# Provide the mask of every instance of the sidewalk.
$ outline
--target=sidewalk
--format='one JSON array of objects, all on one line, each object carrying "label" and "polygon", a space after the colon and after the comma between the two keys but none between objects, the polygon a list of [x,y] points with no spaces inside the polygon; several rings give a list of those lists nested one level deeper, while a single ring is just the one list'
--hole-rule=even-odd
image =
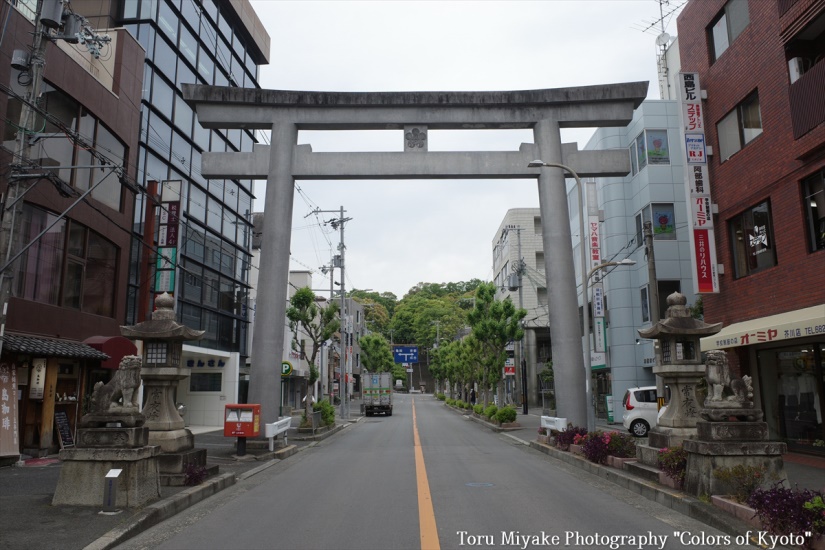
[{"label": "sidewalk", "polygon": [[161,499],[138,510],[126,509],[116,515],[101,514],[102,506],[98,507],[52,506],[51,502],[58,483],[61,465],[57,455],[27,460],[23,466],[0,468],[0,515],[3,519],[3,526],[0,532],[0,548],[11,550],[35,548],[39,550],[102,549],[111,548],[138,533],[178,513],[182,510],[307,448],[360,420],[360,402],[353,401],[350,408],[350,421],[336,420],[335,429],[317,435],[298,433],[297,427],[301,419],[300,415],[293,416],[292,427],[287,435],[288,446],[271,451],[257,442],[247,441],[247,453],[245,457],[236,457],[236,438],[223,437],[223,427],[188,427],[195,436],[195,448],[207,449],[207,465],[219,465],[219,473],[197,487],[161,487]]}]

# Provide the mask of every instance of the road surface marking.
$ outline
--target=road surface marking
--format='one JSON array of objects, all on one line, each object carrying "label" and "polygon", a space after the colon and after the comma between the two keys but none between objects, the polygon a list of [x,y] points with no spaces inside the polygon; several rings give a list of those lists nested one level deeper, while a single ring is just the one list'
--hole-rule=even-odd
[{"label": "road surface marking", "polygon": [[415,399],[412,398],[412,409],[416,473],[418,493],[418,501],[421,550],[440,550],[440,546],[430,490],[427,477],[424,459],[417,426],[415,407]]}]

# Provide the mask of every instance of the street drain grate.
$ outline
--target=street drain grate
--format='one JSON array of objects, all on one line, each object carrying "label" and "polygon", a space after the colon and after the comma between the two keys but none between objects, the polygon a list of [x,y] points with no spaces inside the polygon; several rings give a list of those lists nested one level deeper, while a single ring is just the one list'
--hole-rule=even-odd
[{"label": "street drain grate", "polygon": [[472,482],[464,484],[469,487],[492,487],[493,485],[492,483]]}]

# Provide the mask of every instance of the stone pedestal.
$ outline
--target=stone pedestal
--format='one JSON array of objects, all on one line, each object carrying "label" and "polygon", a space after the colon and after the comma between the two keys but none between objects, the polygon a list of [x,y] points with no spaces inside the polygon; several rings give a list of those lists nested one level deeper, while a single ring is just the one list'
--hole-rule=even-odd
[{"label": "stone pedestal", "polygon": [[652,448],[662,448],[680,446],[686,440],[696,436],[696,425],[700,417],[701,405],[698,401],[696,393],[697,385],[705,375],[705,364],[667,365],[653,367],[653,372],[663,378],[664,384],[670,388],[671,398],[666,410],[658,420],[657,427],[650,431],[648,443]]},{"label": "stone pedestal", "polygon": [[684,447],[688,452],[687,470],[684,488],[685,492],[694,496],[728,494],[730,489],[712,475],[715,470],[741,465],[765,468],[768,482],[780,481],[788,484],[782,456],[788,450],[785,443],[767,440],[768,434],[767,424],[763,422],[711,422],[699,421],[697,425],[697,439],[684,441]]},{"label": "stone pedestal", "polygon": [[113,469],[123,470],[117,480],[117,492],[116,507],[131,508],[140,507],[160,497],[159,464],[157,458],[161,450],[157,447],[148,445],[148,428],[105,427],[78,429],[78,447],[60,450],[59,458],[63,462],[57,487],[52,501],[52,505],[102,506],[107,473]]}]

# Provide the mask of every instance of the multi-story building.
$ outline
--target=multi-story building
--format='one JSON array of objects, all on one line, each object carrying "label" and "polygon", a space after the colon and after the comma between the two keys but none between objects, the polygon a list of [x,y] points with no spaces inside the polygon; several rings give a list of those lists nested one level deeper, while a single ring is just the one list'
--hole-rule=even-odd
[{"label": "multi-story building", "polygon": [[[128,1],[74,0],[71,6],[98,26],[124,26],[145,48],[139,136],[136,158],[138,183],[151,191],[153,181],[158,182],[159,201],[180,203],[179,241],[175,247],[178,258],[171,277],[154,273],[157,256],[144,254],[143,239],[163,248],[156,226],[153,235],[146,235],[147,212],[158,207],[157,202],[140,195],[135,209],[129,292],[125,324],[140,323],[154,295],[166,291],[175,294],[178,322],[207,331],[202,340],[185,344],[182,364],[193,367],[191,376],[180,383],[178,399],[186,405],[187,419],[191,425],[223,425],[223,404],[237,401],[239,373],[247,355],[249,323],[247,306],[251,250],[251,214],[254,189],[251,180],[205,179],[200,172],[202,152],[250,151],[257,138],[248,130],[211,130],[201,127],[191,107],[183,101],[180,89],[183,83],[258,88],[259,65],[268,63],[269,37],[248,0],[136,0]],[[180,185],[180,194],[166,199],[166,194]],[[169,206],[161,204],[158,214],[160,220]]]},{"label": "multi-story building", "polygon": [[[503,299],[509,297],[515,306],[523,308],[528,312],[523,322],[525,334],[522,342],[514,344],[512,358],[505,367],[505,393],[514,403],[521,403],[522,376],[521,369],[522,348],[524,353],[527,382],[527,396],[528,406],[549,406],[550,393],[546,393],[543,404],[539,374],[545,367],[547,361],[552,359],[550,343],[548,302],[546,284],[543,240],[541,230],[540,208],[515,208],[507,211],[493,238],[492,244],[494,281],[498,289],[497,299]],[[521,293],[518,286],[518,270],[521,270]]]},{"label": "multi-story building", "polygon": [[[604,312],[606,340],[603,354],[595,348],[595,324],[599,308],[592,287],[597,284],[598,274],[594,273],[589,280],[594,326],[594,345],[591,362],[594,370],[594,395],[600,413],[603,404],[613,411],[614,420],[621,420],[622,401],[626,388],[655,384],[653,341],[639,339],[638,329],[649,328],[656,318],[665,318],[667,296],[677,291],[686,296],[689,304],[695,304],[690,256],[689,228],[683,176],[684,165],[679,128],[679,103],[666,100],[647,100],[635,111],[632,122],[625,128],[599,128],[585,147],[586,150],[627,149],[630,157],[631,173],[622,178],[597,178],[594,183],[586,183],[587,193],[588,227],[594,222],[598,224],[600,250],[594,263],[628,260],[635,261],[635,266],[612,266],[602,271],[605,301]],[[651,222],[654,267],[645,241],[644,222]],[[651,291],[655,280],[656,293]],[[658,294],[658,304],[652,303]]]},{"label": "multi-story building", "polygon": [[[668,295],[676,291],[686,295],[690,304],[695,302],[692,286],[682,161],[680,145],[677,101],[650,100],[642,103],[627,128],[598,128],[584,150],[626,149],[630,157],[631,173],[624,177],[602,178],[584,182],[585,207],[578,206],[578,192],[573,184],[568,190],[575,257],[579,259],[579,216],[584,215],[589,234],[588,269],[605,262],[636,261],[634,266],[611,266],[593,273],[587,282],[591,313],[590,318],[592,383],[594,403],[598,416],[620,418],[623,396],[627,388],[655,384],[652,368],[654,364],[653,342],[640,339],[637,330],[649,326],[654,318],[651,300],[651,278],[643,231],[644,221],[652,222],[656,286],[660,298],[658,306],[659,317],[663,317]],[[510,281],[518,269],[520,248],[523,261],[521,301],[526,310],[524,347],[527,369],[528,405],[542,405],[539,376],[547,360],[552,360],[552,348],[548,328],[548,305],[540,212],[538,208],[508,210],[497,232],[493,245],[493,265],[500,297],[509,296],[516,305],[520,302],[517,281]],[[514,352],[516,385],[520,388],[520,347],[517,343]],[[599,300],[594,290],[600,283],[605,300]],[[576,281],[582,281],[581,266],[576,262]],[[604,322],[604,331],[596,326]]]},{"label": "multi-story building", "polygon": [[[0,12],[5,23],[0,46],[0,80],[4,98],[0,103],[0,119],[4,120],[0,181],[4,210],[9,189],[16,186],[22,215],[12,226],[13,253],[22,252],[19,260],[2,273],[12,279],[0,364],[3,405],[0,409],[0,457],[16,461],[21,453],[37,456],[53,453],[71,437],[95,382],[108,380],[124,355],[135,353],[135,345],[119,335],[127,310],[127,283],[135,201],[143,50],[127,30],[80,25],[89,35],[106,36],[110,41],[89,45],[73,43],[60,26],[62,5],[51,11],[42,53],[33,43],[39,1],[4,2]],[[23,129],[27,147],[20,148],[21,110],[27,101],[37,114]],[[41,91],[33,102],[28,99],[36,83]],[[36,75],[34,63],[43,62],[42,79]]]},{"label": "multi-story building", "polygon": [[682,72],[696,74],[701,91],[706,141],[713,153],[707,164],[712,197],[719,209],[714,221],[719,270],[719,293],[703,295],[705,321],[725,323],[721,333],[702,340],[702,350],[725,349],[733,372],[753,376],[756,402],[763,409],[771,437],[784,439],[792,449],[819,452],[825,449],[812,443],[825,439],[822,411],[825,406],[823,379],[825,364],[825,150],[825,5],[816,0],[706,0],[689,2],[678,18]]}]

